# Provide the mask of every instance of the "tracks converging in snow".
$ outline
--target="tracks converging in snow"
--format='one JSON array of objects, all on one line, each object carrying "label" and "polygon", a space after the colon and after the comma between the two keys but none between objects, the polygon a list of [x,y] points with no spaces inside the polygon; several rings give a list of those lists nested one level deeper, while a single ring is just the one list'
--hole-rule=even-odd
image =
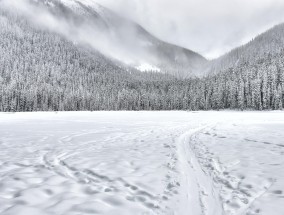
[{"label": "tracks converging in snow", "polygon": [[[193,136],[198,134],[210,126],[208,125],[193,129],[181,135],[178,141],[179,145],[178,152],[180,160],[180,166],[182,177],[181,183],[186,191],[184,194],[185,196],[180,200],[184,203],[183,209],[178,214],[188,214],[188,211],[194,211],[195,214],[206,215],[223,214],[221,205],[219,201],[218,194],[215,190],[212,181],[207,177],[199,163],[199,162],[191,148],[192,140]],[[187,210],[184,209],[187,207]]]},{"label": "tracks converging in snow", "polygon": [[209,112],[101,112],[93,113],[52,113],[0,114],[0,215],[53,214],[106,214],[185,215],[189,214],[198,215],[282,215],[284,196],[283,172],[284,158],[283,136],[284,120],[280,112],[255,113]]}]

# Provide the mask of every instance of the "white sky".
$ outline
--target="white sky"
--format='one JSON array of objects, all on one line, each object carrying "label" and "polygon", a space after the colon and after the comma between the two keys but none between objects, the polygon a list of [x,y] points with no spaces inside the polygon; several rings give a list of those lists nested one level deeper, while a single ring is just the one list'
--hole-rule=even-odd
[{"label": "white sky", "polygon": [[210,59],[215,58],[236,47],[247,42],[257,35],[275,25],[284,21],[284,0],[94,0],[101,4],[107,6],[123,15],[128,17],[139,23],[150,32],[162,39],[169,42],[186,47],[201,54]]}]

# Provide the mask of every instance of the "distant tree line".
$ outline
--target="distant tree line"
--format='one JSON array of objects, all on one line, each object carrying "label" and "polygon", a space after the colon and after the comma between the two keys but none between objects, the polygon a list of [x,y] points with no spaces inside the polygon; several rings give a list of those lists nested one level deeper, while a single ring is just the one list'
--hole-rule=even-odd
[{"label": "distant tree line", "polygon": [[170,75],[152,72],[142,73],[130,68],[121,65],[86,47],[81,47],[65,40],[59,36],[42,30],[33,28],[24,20],[0,10],[0,111],[10,112],[17,111],[60,111],[101,110],[190,110],[251,109],[255,110],[282,109],[284,102],[284,51],[273,54],[265,53],[257,60],[250,63],[246,62],[220,71],[202,78],[180,79]]}]

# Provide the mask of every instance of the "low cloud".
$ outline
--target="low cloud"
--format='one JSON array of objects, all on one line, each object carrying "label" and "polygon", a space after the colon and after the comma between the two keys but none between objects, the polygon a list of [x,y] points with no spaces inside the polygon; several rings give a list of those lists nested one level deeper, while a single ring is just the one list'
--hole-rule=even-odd
[{"label": "low cloud", "polygon": [[[105,55],[125,63],[128,64],[138,64],[143,62],[139,62],[144,56],[148,56],[150,54],[141,49],[133,49],[133,44],[136,36],[134,31],[129,26],[125,25],[120,26],[119,32],[121,33],[119,36],[107,29],[95,24],[91,21],[82,17],[82,21],[78,22],[60,15],[56,15],[47,8],[28,0],[1,0],[1,7],[2,7],[17,13],[26,18],[33,25],[61,35],[68,40],[77,43],[86,45],[91,47]],[[121,36],[125,39],[120,40]]]},{"label": "low cloud", "polygon": [[271,27],[284,21],[284,0],[241,0],[176,0],[94,0],[100,3],[111,8],[121,14],[134,20],[139,23],[153,34],[166,41],[183,46],[198,52],[209,58],[215,58],[235,47],[247,42],[257,35]]},{"label": "low cloud", "polygon": [[[119,14],[140,24],[151,33],[161,39],[171,43],[179,45],[198,52],[206,57],[210,59],[215,58],[234,48],[247,42],[257,35],[263,32],[271,27],[284,21],[284,0],[214,0],[117,0],[88,0],[88,2],[97,2],[116,11]],[[106,55],[128,64],[136,64],[147,63],[147,59],[155,59],[141,47],[137,46],[137,37],[136,33],[131,27],[118,24],[120,35],[114,34],[101,29],[96,28],[86,20],[78,25],[67,19],[61,18],[52,14],[49,10],[30,4],[28,0],[2,0],[1,5],[14,11],[16,10],[36,25],[57,33],[72,41],[86,44]]]}]

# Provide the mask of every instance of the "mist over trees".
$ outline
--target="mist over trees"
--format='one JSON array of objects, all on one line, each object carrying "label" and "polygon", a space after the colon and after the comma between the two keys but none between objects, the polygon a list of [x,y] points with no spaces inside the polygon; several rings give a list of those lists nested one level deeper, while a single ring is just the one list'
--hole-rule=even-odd
[{"label": "mist over trees", "polygon": [[[276,42],[280,40],[275,38],[275,32],[283,32],[284,25],[278,26],[264,37],[263,43],[271,44],[271,51],[267,46],[250,44],[250,52],[245,49],[240,49],[222,58],[222,66],[215,68],[215,72],[200,78],[179,79],[171,75],[153,72],[143,73],[120,64],[87,47],[75,44],[54,33],[33,27],[24,19],[19,16],[0,10],[0,111],[68,111],[91,110],[189,110],[252,109],[257,110],[282,109],[284,102],[284,46],[278,46],[284,42]],[[236,64],[232,64],[237,59],[243,59]],[[283,34],[276,34],[283,39]]]}]

